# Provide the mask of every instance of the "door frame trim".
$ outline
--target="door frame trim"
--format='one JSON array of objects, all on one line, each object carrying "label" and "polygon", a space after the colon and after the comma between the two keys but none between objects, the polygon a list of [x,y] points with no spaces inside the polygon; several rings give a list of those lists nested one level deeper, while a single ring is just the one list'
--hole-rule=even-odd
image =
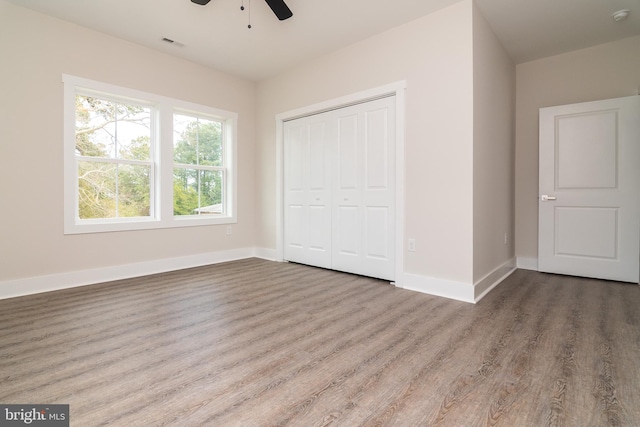
[{"label": "door frame trim", "polygon": [[395,168],[396,185],[395,192],[395,211],[396,219],[394,228],[395,236],[395,285],[401,288],[404,274],[404,193],[405,109],[405,99],[406,81],[399,81],[393,83],[321,102],[304,107],[277,114],[275,118],[276,122],[276,261],[284,262],[284,134],[283,130],[284,122],[300,117],[321,113],[326,111],[372,100],[387,96],[395,96],[396,131],[395,152],[396,163]]}]

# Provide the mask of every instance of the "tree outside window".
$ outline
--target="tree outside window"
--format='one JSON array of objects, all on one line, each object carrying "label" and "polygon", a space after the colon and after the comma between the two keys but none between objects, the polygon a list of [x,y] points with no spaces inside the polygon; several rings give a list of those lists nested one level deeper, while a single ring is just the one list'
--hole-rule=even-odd
[{"label": "tree outside window", "polygon": [[225,172],[223,154],[223,122],[176,113],[174,117],[174,178],[173,191],[174,215],[207,215],[224,213],[223,193]]},{"label": "tree outside window", "polygon": [[149,107],[126,103],[116,102],[91,96],[76,95],[76,151],[78,180],[78,211],[80,219],[135,217],[147,217],[151,215],[151,180],[152,176],[151,129],[152,113]]}]

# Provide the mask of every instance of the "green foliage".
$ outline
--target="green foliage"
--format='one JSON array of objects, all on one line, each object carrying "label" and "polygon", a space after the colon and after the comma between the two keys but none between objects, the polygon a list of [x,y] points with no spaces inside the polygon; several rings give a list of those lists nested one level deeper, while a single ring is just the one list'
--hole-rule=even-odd
[{"label": "green foliage", "polygon": [[174,215],[192,215],[197,213],[197,209],[222,203],[222,194],[223,176],[221,171],[198,170],[197,166],[221,166],[223,161],[222,156],[222,127],[220,122],[191,118],[184,116],[179,116],[180,119],[189,121],[174,144],[174,164],[182,166],[174,168]]},{"label": "green foliage", "polygon": [[174,215],[191,215],[194,213],[194,209],[198,207],[198,193],[192,188],[184,187],[179,180],[175,180],[174,176]]},{"label": "green foliage", "polygon": [[79,217],[83,219],[102,218],[112,218],[116,216],[116,209],[115,198],[116,190],[115,186],[116,168],[113,164],[84,161],[80,161],[78,164]]},{"label": "green foliage", "polygon": [[[128,217],[144,217],[151,215],[151,166],[148,162],[152,159],[149,125],[151,114],[149,108],[87,96],[76,96],[76,154],[83,157],[78,163],[79,214],[81,219]],[[177,135],[174,141],[174,169],[173,202],[175,215],[198,215],[198,209],[222,204],[224,172],[216,170],[207,170],[206,167],[219,167],[223,165],[222,134],[222,123],[215,121],[176,114]]]},{"label": "green foliage", "polygon": [[86,96],[76,96],[76,154],[85,157],[78,165],[79,216],[83,219],[150,216],[150,166],[108,162],[104,160],[114,158],[132,160],[149,161],[151,157],[148,124],[150,114],[148,110],[140,106],[123,104]]},{"label": "green foliage", "polygon": [[119,204],[119,216],[124,217],[131,217],[150,216],[150,167],[145,165],[120,165],[118,169],[118,174],[119,192],[118,196]]}]

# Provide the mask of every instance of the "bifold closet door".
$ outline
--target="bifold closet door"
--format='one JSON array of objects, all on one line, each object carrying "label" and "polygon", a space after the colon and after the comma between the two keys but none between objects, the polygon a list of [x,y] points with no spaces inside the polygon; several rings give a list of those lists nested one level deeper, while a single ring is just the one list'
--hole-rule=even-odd
[{"label": "bifold closet door", "polygon": [[395,271],[395,98],[389,97],[285,122],[284,130],[284,259],[291,261],[394,281]]},{"label": "bifold closet door", "polygon": [[331,152],[329,132],[330,119],[328,115],[316,115],[284,123],[284,190],[284,255],[286,260],[327,268],[331,268],[331,223],[330,158]]},{"label": "bifold closet door", "polygon": [[395,97],[389,97],[333,111],[334,144],[332,168],[332,269],[390,280],[395,280],[395,232]]}]

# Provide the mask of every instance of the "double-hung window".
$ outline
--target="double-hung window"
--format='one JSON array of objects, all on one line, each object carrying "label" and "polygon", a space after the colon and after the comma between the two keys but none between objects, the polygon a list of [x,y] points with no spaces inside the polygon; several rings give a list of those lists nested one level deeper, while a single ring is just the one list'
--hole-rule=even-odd
[{"label": "double-hung window", "polygon": [[156,125],[156,112],[154,106],[138,101],[120,99],[87,91],[77,93],[75,99],[75,167],[77,175],[76,183],[78,219],[84,221],[102,222],[113,219],[136,218],[152,218],[154,214],[154,192],[155,174],[154,161],[156,146],[153,142],[157,138]]},{"label": "double-hung window", "polygon": [[65,111],[65,230],[66,234],[235,223],[236,219],[236,113],[71,76],[64,75]]},{"label": "double-hung window", "polygon": [[224,192],[226,169],[224,165],[224,153],[222,140],[224,125],[221,121],[202,117],[187,113],[174,113],[173,120],[174,143],[173,147],[174,207],[174,215],[178,216],[203,215],[221,215],[225,213]]}]

